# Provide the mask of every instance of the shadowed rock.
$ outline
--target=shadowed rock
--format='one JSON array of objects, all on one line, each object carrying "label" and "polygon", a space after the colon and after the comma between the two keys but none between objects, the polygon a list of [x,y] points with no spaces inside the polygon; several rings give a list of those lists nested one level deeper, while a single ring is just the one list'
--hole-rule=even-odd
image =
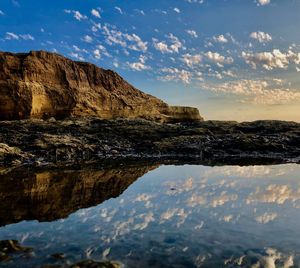
[{"label": "shadowed rock", "polygon": [[96,116],[107,119],[121,118],[141,118],[163,122],[203,120],[196,108],[182,107],[171,107],[159,99],[144,93],[134,87],[128,83],[114,71],[102,69],[92,64],[83,62],[76,62],[57,54],[43,51],[32,51],[29,53],[10,53],[0,52],[0,120],[12,120],[28,118],[47,118],[51,117],[62,118],[73,115],[80,116]]}]

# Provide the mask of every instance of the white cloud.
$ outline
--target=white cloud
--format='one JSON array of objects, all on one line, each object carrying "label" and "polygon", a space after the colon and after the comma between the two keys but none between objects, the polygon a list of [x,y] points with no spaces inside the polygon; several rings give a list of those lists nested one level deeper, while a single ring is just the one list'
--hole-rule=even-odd
[{"label": "white cloud", "polygon": [[91,36],[87,35],[86,34],[83,38],[83,41],[87,43],[92,43],[93,42],[93,38]]},{"label": "white cloud", "polygon": [[167,74],[160,77],[159,76],[159,80],[166,81],[182,82],[186,84],[189,84],[191,81],[193,74],[190,72],[186,70],[174,68],[164,68],[160,70],[162,71],[160,72],[165,73]]},{"label": "white cloud", "polygon": [[92,15],[98,18],[101,18],[100,12],[98,10],[94,9],[92,9],[91,12]]},{"label": "white cloud", "polygon": [[222,43],[227,43],[228,41],[228,40],[224,35],[220,35],[218,36],[214,36],[213,39],[215,42]]},{"label": "white cloud", "polygon": [[75,45],[72,46],[75,51],[77,52],[86,53],[87,55],[88,51],[86,49],[82,49]]},{"label": "white cloud", "polygon": [[257,4],[260,6],[262,6],[267,5],[271,3],[271,0],[257,0]]},{"label": "white cloud", "polygon": [[204,2],[204,0],[185,0],[186,2],[191,3],[196,3],[203,4]]},{"label": "white cloud", "polygon": [[146,57],[142,55],[141,55],[138,62],[128,63],[127,63],[129,67],[133,70],[137,71],[150,70],[151,68],[151,67],[146,65],[146,63],[147,57]]},{"label": "white cloud", "polygon": [[181,42],[177,37],[172,34],[169,34],[168,37],[170,38],[172,45],[170,47],[174,52],[178,53],[180,48],[184,47],[183,46]]},{"label": "white cloud", "polygon": [[181,12],[179,8],[175,7],[173,10],[177,13],[180,13]]},{"label": "white cloud", "polygon": [[139,9],[135,9],[136,12],[144,16],[145,14],[145,12],[144,11]]},{"label": "white cloud", "polygon": [[300,64],[300,53],[294,53],[294,52],[290,50],[286,53],[282,53],[279,49],[275,49],[271,52],[264,52],[258,53],[246,52],[242,52],[242,57],[248,65],[249,64],[253,69],[257,69],[257,65],[261,65],[263,69],[270,70],[277,68],[282,69],[287,69],[290,63],[299,64]]},{"label": "white cloud", "polygon": [[80,61],[84,61],[84,59],[79,53],[71,52],[69,55],[73,58]]},{"label": "white cloud", "polygon": [[123,14],[123,10],[119,7],[117,6],[113,7],[121,14]]},{"label": "white cloud", "polygon": [[154,47],[154,48],[162,53],[178,53],[179,51],[179,49],[183,48],[183,45],[179,39],[171,33],[166,37],[170,40],[169,41],[167,45],[167,41],[160,41],[154,38],[152,39]]},{"label": "white cloud", "polygon": [[194,30],[188,30],[186,31],[191,37],[198,38],[198,35],[196,31]]},{"label": "white cloud", "polygon": [[6,14],[1,10],[0,9],[0,15],[2,16]]},{"label": "white cloud", "polygon": [[182,57],[182,61],[189,67],[193,67],[195,65],[199,64],[201,62],[202,58],[203,57],[199,54],[192,55],[190,54],[184,54]]},{"label": "white cloud", "polygon": [[143,51],[143,52],[147,51],[148,47],[147,46],[148,43],[147,42],[143,42],[139,36],[135,34],[124,34],[124,36],[127,40],[131,42],[128,46],[129,49],[137,51]]},{"label": "white cloud", "polygon": [[290,89],[281,82],[281,84],[276,80],[261,80],[241,79],[239,80],[231,81],[218,84],[212,84],[202,85],[205,89],[217,92],[217,93],[232,94],[239,96],[241,102],[257,104],[270,105],[286,104],[300,99],[300,91]]},{"label": "white cloud", "polygon": [[101,58],[101,54],[99,49],[95,49],[93,52],[94,55],[96,59],[100,59]]},{"label": "white cloud", "polygon": [[88,17],[82,14],[78,11],[74,10],[64,10],[65,13],[69,14],[73,14],[73,17],[77,20],[79,21],[87,19]]},{"label": "white cloud", "polygon": [[35,40],[33,36],[29,34],[24,34],[22,35],[23,34],[19,35],[21,38],[21,39],[26,40],[31,40],[31,41]]},{"label": "white cloud", "polygon": [[252,32],[250,35],[250,37],[256,40],[261,43],[265,43],[273,40],[272,39],[272,38],[270,34],[260,31],[256,32]]},{"label": "white cloud", "polygon": [[10,32],[6,32],[6,34],[5,39],[8,40],[19,40],[19,36],[17,34]]},{"label": "white cloud", "polygon": [[102,57],[102,55],[104,55],[108,57],[112,57],[111,56],[107,51],[107,50],[103,45],[99,44],[100,45],[97,45],[95,50],[93,52],[95,58],[97,59],[101,59]]},{"label": "white cloud", "polygon": [[21,39],[27,41],[31,41],[35,40],[33,36],[29,34],[19,34],[19,35],[12,32],[6,32],[5,39],[8,40],[19,40]]},{"label": "white cloud", "polygon": [[214,52],[208,51],[205,55],[208,59],[214,63],[215,63],[220,67],[222,67],[222,64],[232,64],[234,61],[232,57],[226,57],[222,55],[217,52]]},{"label": "white cloud", "polygon": [[162,53],[172,53],[174,52],[170,49],[169,48],[167,44],[166,45],[165,41],[158,41],[158,40],[154,38],[152,39],[153,41],[154,48]]},{"label": "white cloud", "polygon": [[94,23],[92,27],[92,31],[95,32],[96,32],[101,29],[101,24],[99,23]]},{"label": "white cloud", "polygon": [[138,35],[133,33],[134,34],[123,33],[108,25],[104,25],[102,28],[102,31],[106,38],[106,43],[110,45],[116,44],[121,46],[121,47],[136,51],[139,51],[146,52],[148,48],[148,43],[143,41]]}]

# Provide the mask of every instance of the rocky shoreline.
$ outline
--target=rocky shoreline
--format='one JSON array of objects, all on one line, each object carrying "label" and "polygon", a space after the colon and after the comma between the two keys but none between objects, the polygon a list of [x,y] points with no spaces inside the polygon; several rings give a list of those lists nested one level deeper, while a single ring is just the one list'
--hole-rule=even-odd
[{"label": "rocky shoreline", "polygon": [[40,167],[56,167],[82,164],[99,163],[112,160],[139,160],[163,162],[168,161],[178,161],[195,162],[207,164],[234,164],[258,162],[283,163],[293,162],[300,163],[300,123],[280,121],[260,121],[240,123],[236,122],[214,121],[205,121],[168,124],[138,119],[132,120],[123,119],[111,120],[105,120],[94,117],[76,117],[58,121],[53,118],[46,120],[35,119],[14,121],[0,121],[0,166],[2,170],[21,166]]}]

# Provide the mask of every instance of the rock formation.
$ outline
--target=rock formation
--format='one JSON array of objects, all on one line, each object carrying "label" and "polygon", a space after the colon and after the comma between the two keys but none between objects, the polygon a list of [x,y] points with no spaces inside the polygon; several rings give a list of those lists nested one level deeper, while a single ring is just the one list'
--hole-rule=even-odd
[{"label": "rock formation", "polygon": [[114,71],[102,69],[92,64],[83,62],[75,62],[60,55],[43,51],[32,51],[28,53],[12,53],[0,52],[0,120],[11,120],[31,118],[47,118],[51,117],[60,118],[71,116],[96,116],[107,119],[122,118],[141,118],[163,122],[184,121],[197,121],[202,119],[197,109],[188,107],[175,107],[169,106],[161,100],[140,91],[128,83]]}]

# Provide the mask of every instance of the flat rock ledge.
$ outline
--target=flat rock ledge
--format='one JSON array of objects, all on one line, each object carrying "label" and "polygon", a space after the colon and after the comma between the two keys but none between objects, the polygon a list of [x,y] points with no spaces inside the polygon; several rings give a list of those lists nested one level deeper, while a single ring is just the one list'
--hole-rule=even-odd
[{"label": "flat rock ledge", "polygon": [[171,160],[182,160],[187,159],[204,163],[232,163],[241,161],[248,162],[252,160],[261,161],[267,159],[281,163],[293,162],[300,163],[300,124],[295,122],[275,121],[260,121],[240,123],[236,122],[214,121],[205,121],[169,124],[137,119],[133,120],[120,119],[116,120],[105,120],[94,117],[76,117],[63,120],[51,118],[47,120],[35,119],[15,121],[0,121],[0,170],[26,165],[31,166],[61,166],[77,164],[99,162],[110,159]]}]

